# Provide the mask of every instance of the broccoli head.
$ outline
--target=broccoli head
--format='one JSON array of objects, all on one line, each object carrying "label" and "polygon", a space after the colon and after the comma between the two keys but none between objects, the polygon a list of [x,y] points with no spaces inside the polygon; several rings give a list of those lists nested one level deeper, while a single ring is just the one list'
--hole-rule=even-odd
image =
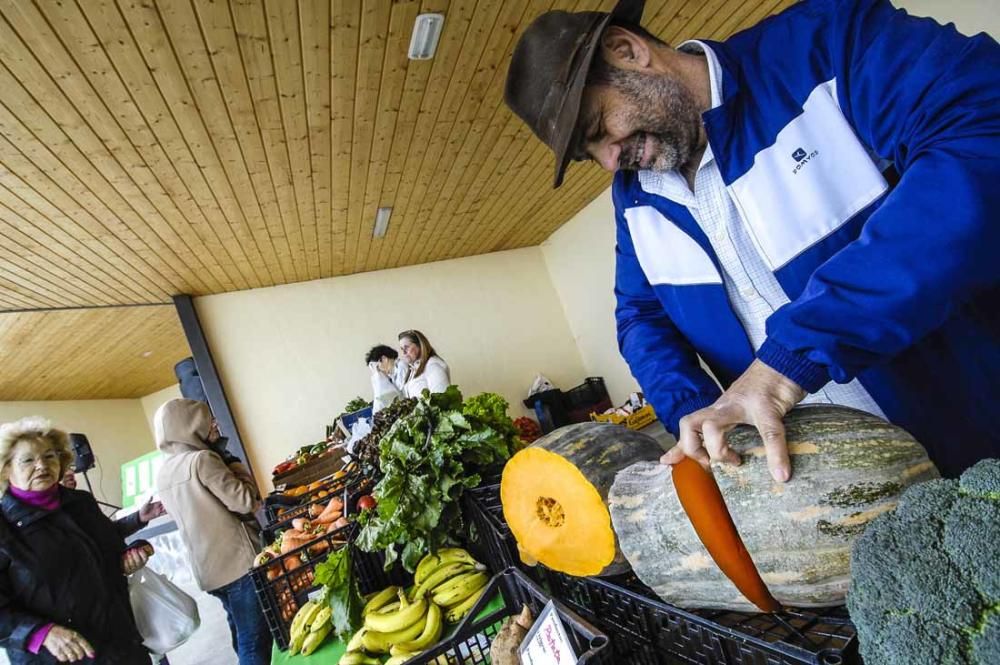
[{"label": "broccoli head", "polygon": [[959,480],[937,479],[913,486],[902,494],[897,510],[874,519],[854,545],[851,561],[852,581],[848,596],[848,609],[857,628],[864,662],[882,665],[912,665],[920,662],[947,665],[982,665],[1000,663],[1000,459],[986,459],[964,472]]}]

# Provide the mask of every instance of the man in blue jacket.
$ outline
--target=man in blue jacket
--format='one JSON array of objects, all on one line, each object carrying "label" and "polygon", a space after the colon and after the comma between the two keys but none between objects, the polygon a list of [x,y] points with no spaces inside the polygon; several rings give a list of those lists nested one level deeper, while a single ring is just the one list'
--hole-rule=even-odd
[{"label": "man in blue jacket", "polygon": [[614,174],[613,195],[617,221],[616,314],[620,349],[644,391],[679,443],[663,460],[739,461],[725,443],[725,433],[740,423],[752,424],[762,433],[773,478],[782,482],[791,476],[781,417],[800,401],[843,404],[877,414],[909,430],[926,448],[944,475],[953,476],[979,459],[1000,454],[1000,257],[1000,46],[984,33],[970,38],[930,20],[912,17],[883,0],[807,0],[723,42],[694,41],[672,48],[640,28],[643,1],[621,0],[611,12],[547,12],[534,21],[515,47],[506,87],[506,102],[556,154],[556,188],[570,160],[592,159]]}]

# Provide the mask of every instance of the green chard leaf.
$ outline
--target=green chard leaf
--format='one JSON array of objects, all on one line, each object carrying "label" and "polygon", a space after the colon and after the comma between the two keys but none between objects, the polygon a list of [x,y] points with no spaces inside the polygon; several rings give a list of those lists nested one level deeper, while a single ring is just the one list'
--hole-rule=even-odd
[{"label": "green chard leaf", "polygon": [[353,564],[350,547],[344,547],[331,553],[324,562],[317,564],[315,568],[315,581],[325,587],[325,599],[332,611],[331,621],[334,633],[339,637],[349,636],[362,627],[362,610],[364,602],[357,587],[357,583],[353,570]]}]

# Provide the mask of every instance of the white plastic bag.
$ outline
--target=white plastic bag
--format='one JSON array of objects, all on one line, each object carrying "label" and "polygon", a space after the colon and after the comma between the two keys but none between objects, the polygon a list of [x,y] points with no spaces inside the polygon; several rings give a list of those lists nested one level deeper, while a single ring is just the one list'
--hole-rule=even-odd
[{"label": "white plastic bag", "polygon": [[349,454],[354,455],[357,443],[371,432],[372,428],[371,424],[367,418],[359,418],[352,426],[349,439],[344,447]]},{"label": "white plastic bag", "polygon": [[538,374],[535,379],[528,393],[528,398],[538,393],[554,389],[554,386],[547,378],[540,374]]},{"label": "white plastic bag", "polygon": [[394,383],[393,379],[382,372],[378,367],[378,363],[374,362],[370,363],[371,379],[373,394],[373,414],[377,413],[391,404],[396,399],[401,396],[401,392]]},{"label": "white plastic bag", "polygon": [[154,654],[164,654],[178,647],[187,641],[200,625],[200,618],[196,602],[193,598],[163,576],[145,566],[129,577],[129,595],[138,630],[143,639],[143,644]]}]

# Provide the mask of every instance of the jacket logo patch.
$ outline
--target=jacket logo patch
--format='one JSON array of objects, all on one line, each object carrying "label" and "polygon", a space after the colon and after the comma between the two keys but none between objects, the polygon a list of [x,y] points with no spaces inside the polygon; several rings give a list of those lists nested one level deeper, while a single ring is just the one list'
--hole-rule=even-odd
[{"label": "jacket logo patch", "polygon": [[761,255],[772,270],[777,270],[839,228],[886,190],[887,185],[867,149],[859,140],[837,103],[835,78],[815,87],[803,104],[802,113],[792,119],[778,133],[773,144],[756,153],[753,166],[730,185],[733,200]]},{"label": "jacket logo patch", "polygon": [[807,153],[803,148],[799,147],[792,153],[792,157],[798,162],[792,170],[792,175],[797,175],[799,172],[805,165],[819,154],[819,150],[814,150],[811,152]]}]

